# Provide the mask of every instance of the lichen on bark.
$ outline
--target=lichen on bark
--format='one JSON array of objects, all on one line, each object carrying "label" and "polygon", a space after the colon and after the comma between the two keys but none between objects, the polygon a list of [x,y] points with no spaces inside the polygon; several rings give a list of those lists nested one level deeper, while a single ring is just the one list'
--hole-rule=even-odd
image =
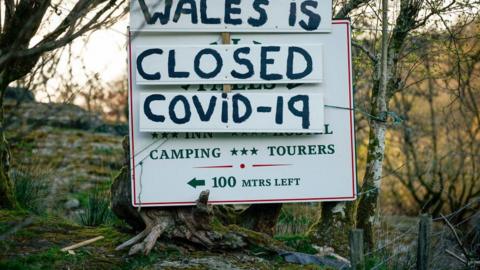
[{"label": "lichen on bark", "polygon": [[308,235],[314,244],[321,246],[325,246],[332,247],[335,251],[337,253],[343,256],[348,256],[348,232],[355,227],[355,202],[324,202],[321,206],[321,217],[309,228]]}]

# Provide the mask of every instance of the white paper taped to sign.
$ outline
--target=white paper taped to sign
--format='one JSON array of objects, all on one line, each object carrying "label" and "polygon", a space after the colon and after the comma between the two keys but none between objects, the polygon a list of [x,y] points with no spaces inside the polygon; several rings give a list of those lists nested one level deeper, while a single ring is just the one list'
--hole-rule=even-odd
[{"label": "white paper taped to sign", "polygon": [[331,26],[332,0],[326,0],[161,0],[132,0],[130,12],[131,31],[190,32],[311,32],[331,32]]},{"label": "white paper taped to sign", "polygon": [[303,83],[318,83],[322,81],[322,44],[296,46],[292,45],[221,45],[199,46],[143,46],[135,48],[136,58],[136,84],[187,84],[242,83],[259,83],[263,82],[286,83],[290,82]]},{"label": "white paper taped to sign", "polygon": [[180,132],[185,131],[200,132],[291,132],[318,133],[324,131],[323,95],[319,93],[300,94],[296,93],[237,93],[233,94],[217,93],[184,93],[152,92],[141,93],[140,132]]}]

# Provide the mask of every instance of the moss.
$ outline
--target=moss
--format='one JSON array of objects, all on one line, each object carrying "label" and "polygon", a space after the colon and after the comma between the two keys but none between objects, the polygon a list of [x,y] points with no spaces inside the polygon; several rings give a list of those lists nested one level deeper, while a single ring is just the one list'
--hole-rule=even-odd
[{"label": "moss", "polygon": [[253,239],[254,242],[264,248],[269,248],[274,246],[281,247],[285,247],[282,243],[264,234],[257,232],[241,227],[237,225],[229,225],[227,226],[228,230],[232,231],[246,235],[249,239]]},{"label": "moss", "polygon": [[134,257],[126,258],[125,263],[119,268],[122,269],[126,269],[124,270],[133,269],[151,269],[147,267],[150,266],[158,262],[161,257],[157,252],[153,251],[150,255],[146,256],[136,256]]},{"label": "moss", "polygon": [[[115,246],[126,240],[131,236],[123,234],[112,227],[107,226],[94,228],[84,227],[77,225],[58,217],[52,216],[35,216],[33,223],[11,235],[6,241],[2,241],[2,248],[0,251],[0,258],[1,260],[0,269],[68,269],[111,269],[113,264],[118,268],[122,260],[120,252],[115,251]],[[4,231],[8,230],[20,222],[31,214],[25,212],[11,211],[0,211],[0,228]],[[75,250],[76,255],[72,256],[60,251],[63,247],[96,237],[101,235],[105,238],[84,247]]]},{"label": "moss", "polygon": [[115,154],[115,150],[113,148],[107,147],[101,147],[99,148],[94,148],[93,153],[93,154],[98,155],[105,155],[107,156]]},{"label": "moss", "polygon": [[[238,254],[218,253],[207,251],[198,251],[190,252],[172,245],[158,245],[149,256],[136,256],[132,257],[126,256],[126,251],[116,251],[115,247],[132,236],[123,233],[111,226],[104,226],[93,228],[81,226],[56,216],[35,216],[32,224],[19,230],[15,235],[11,235],[7,240],[0,243],[0,269],[152,269],[156,265],[164,261],[172,261],[181,262],[186,259],[199,258],[212,258],[212,260],[223,260],[237,267],[244,269],[257,269],[261,270],[278,269],[292,270],[299,269],[327,269],[317,266],[307,266],[285,263],[281,257],[275,254],[263,259],[259,259],[251,255],[252,260],[243,260]],[[8,230],[32,214],[24,211],[10,211],[0,210],[0,229]],[[280,243],[265,236],[236,226],[223,226],[217,220],[213,226],[224,232],[233,231],[247,235],[266,246]],[[75,256],[59,250],[62,248],[101,235],[106,238],[75,250]],[[205,265],[197,264],[185,269],[208,269]]]},{"label": "moss", "polygon": [[355,226],[354,223],[355,219],[353,217],[355,203],[349,202],[328,202],[322,204],[322,217],[311,227],[309,235],[314,243],[319,246],[326,246],[334,248],[335,252],[343,256],[348,256],[348,232]]},{"label": "moss", "polygon": [[310,254],[316,254],[317,252],[313,246],[310,238],[306,236],[276,236],[275,239],[284,243],[288,246],[294,249],[295,251]]},{"label": "moss", "polygon": [[228,232],[228,230],[226,226],[221,223],[221,221],[216,218],[215,217],[211,223],[212,230],[216,231],[220,233],[224,233]]},{"label": "moss", "polygon": [[85,254],[79,253],[74,256],[69,255],[65,252],[61,252],[59,248],[53,248],[46,251],[35,254],[28,256],[19,257],[14,260],[8,260],[0,262],[0,269],[56,269],[61,267],[67,269],[77,268],[78,270],[79,265],[84,264],[85,259]]},{"label": "moss", "polygon": [[[4,168],[3,164],[0,164],[0,208],[13,209],[16,207],[16,201],[14,195],[14,191],[12,183],[7,173],[6,174],[7,170]],[[0,153],[0,162],[4,162],[4,159],[5,161],[4,155],[9,155],[5,153]],[[2,150],[0,145],[0,152],[4,151]],[[1,137],[0,140],[2,140]]]},{"label": "moss", "polygon": [[22,221],[24,219],[28,216],[28,212],[25,210],[20,210],[0,210],[0,234],[2,234],[9,230],[15,224]]},{"label": "moss", "polygon": [[303,265],[289,264],[287,265],[279,266],[279,267],[275,269],[282,270],[313,270],[323,270],[330,269],[325,267],[316,265]]},{"label": "moss", "polygon": [[[98,176],[108,176],[108,178],[111,174],[111,170],[110,170],[103,166],[89,165],[91,166],[87,166],[87,168],[85,168],[88,173],[91,174]],[[86,165],[84,164],[83,164],[84,166]]]}]

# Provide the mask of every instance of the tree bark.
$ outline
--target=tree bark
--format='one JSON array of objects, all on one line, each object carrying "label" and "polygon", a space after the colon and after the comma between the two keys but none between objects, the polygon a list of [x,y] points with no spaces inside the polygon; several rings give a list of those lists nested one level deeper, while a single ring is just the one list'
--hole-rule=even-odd
[{"label": "tree bark", "polygon": [[123,140],[122,144],[124,151],[124,165],[119,173],[114,180],[111,187],[111,194],[112,210],[116,216],[128,223],[133,229],[137,230],[141,230],[145,228],[145,225],[142,220],[138,211],[132,206],[131,201],[132,196],[131,191],[130,173],[129,152],[129,140],[127,135]]},{"label": "tree bark", "polygon": [[388,0],[382,0],[382,48],[381,67],[375,69],[377,74],[373,86],[370,104],[371,108],[370,115],[373,116],[370,122],[369,144],[368,147],[366,170],[362,186],[362,190],[363,194],[359,201],[358,209],[357,222],[358,227],[364,230],[364,238],[368,248],[372,250],[374,243],[373,232],[377,202],[381,184],[382,176],[382,168],[385,151],[385,137],[387,128],[388,108],[389,99],[401,88],[400,84],[402,79],[400,72],[397,68],[399,59],[399,55],[410,32],[419,26],[417,18],[422,7],[423,1],[400,1],[400,12],[396,18],[395,26],[390,36],[388,29]]},{"label": "tree bark", "polygon": [[380,191],[380,187],[382,175],[382,170],[385,148],[385,139],[386,127],[385,123],[374,121],[372,121],[370,132],[369,144],[368,148],[366,170],[362,187],[363,194],[360,198],[357,213],[357,227],[364,230],[364,239],[368,249],[372,249],[374,245],[374,227],[378,196]]},{"label": "tree bark", "polygon": [[[321,217],[309,230],[308,235],[318,246],[328,246],[333,248],[338,253],[344,256],[348,256],[348,245],[349,241],[348,236],[348,232],[355,227],[355,212],[356,206],[355,202],[323,202],[321,205]],[[346,19],[351,12],[368,3],[370,0],[348,0],[334,17],[337,19]]]},{"label": "tree bark", "polygon": [[4,125],[4,114],[3,103],[4,97],[8,83],[5,83],[2,76],[0,74],[0,208],[2,209],[6,208],[9,209],[14,208],[16,204],[13,187],[11,180],[8,173],[9,169],[10,159],[10,153],[8,143],[6,139]]},{"label": "tree bark", "polygon": [[282,208],[282,204],[253,204],[241,214],[239,224],[240,225],[246,228],[272,236],[275,234],[276,229],[276,225]]},{"label": "tree bark", "polygon": [[[9,166],[9,155],[8,144],[5,138],[3,130],[0,133],[0,193],[0,209],[10,209],[15,207],[16,205],[15,201],[14,196],[13,186],[10,178],[8,174]],[[0,129],[2,129],[3,123],[0,123]]]},{"label": "tree bark", "polygon": [[348,232],[355,227],[354,210],[354,203],[350,202],[323,202],[321,205],[321,216],[317,222],[309,229],[308,235],[317,246],[326,246],[334,248],[335,252],[343,256],[348,256],[349,253],[348,246],[349,241],[348,236]]},{"label": "tree bark", "polygon": [[[253,245],[272,252],[277,252],[288,250],[284,245],[272,239],[269,235],[244,228],[234,224],[225,225],[215,217],[213,209],[208,203],[209,190],[202,192],[195,206],[169,207],[147,207],[139,209],[134,208],[131,203],[131,189],[128,148],[128,136],[122,141],[125,152],[125,164],[120,173],[114,180],[111,190],[112,211],[120,218],[137,230],[142,230],[139,234],[116,248],[120,250],[130,247],[129,255],[133,255],[138,253],[149,254],[158,239],[162,238],[188,244],[200,248],[209,249],[230,250],[243,249]],[[260,206],[256,209],[272,209],[276,211],[263,211],[267,216],[251,215],[256,226],[264,226],[265,230],[271,232],[274,221],[267,221],[266,218],[278,217],[278,213],[281,205],[265,207]],[[223,222],[235,221],[237,218],[222,218]]]},{"label": "tree bark", "polygon": [[359,202],[358,219],[358,227],[364,230],[364,238],[368,248],[372,249],[374,245],[374,229],[375,215],[377,207],[377,202],[381,184],[383,164],[385,149],[386,124],[388,111],[388,106],[387,87],[390,76],[388,53],[389,49],[388,38],[389,40],[388,27],[388,0],[382,0],[382,26],[381,61],[379,73],[376,77],[380,80],[375,80],[375,85],[372,92],[371,103],[371,113],[374,117],[370,122],[369,144],[368,147],[366,170],[362,187],[364,193]]}]

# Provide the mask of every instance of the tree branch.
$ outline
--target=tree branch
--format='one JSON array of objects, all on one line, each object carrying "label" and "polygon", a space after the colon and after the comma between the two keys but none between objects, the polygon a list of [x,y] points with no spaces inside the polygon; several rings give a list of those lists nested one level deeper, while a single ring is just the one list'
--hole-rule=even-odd
[{"label": "tree branch", "polygon": [[[12,58],[23,59],[34,56],[39,57],[42,53],[56,49],[65,45],[89,31],[98,27],[108,19],[123,4],[121,2],[115,6],[115,0],[109,0],[102,9],[101,9],[86,23],[78,30],[76,32],[72,33],[80,16],[86,14],[88,10],[94,9],[96,7],[101,3],[106,1],[101,1],[95,4],[91,1],[83,1],[76,4],[74,8],[57,28],[49,34],[41,41],[31,48],[21,50],[10,50],[0,58],[0,66],[4,64]],[[22,63],[33,62],[36,63],[35,59],[28,59],[27,62],[22,60]],[[63,34],[63,37],[56,39],[56,38]],[[16,77],[23,76],[23,74],[19,74],[19,76],[13,76]],[[29,70],[28,65],[24,68]],[[102,16],[106,18],[100,20]],[[67,31],[67,29],[71,29],[71,31]]]},{"label": "tree branch", "polygon": [[377,63],[378,59],[376,55],[366,47],[363,45],[357,42],[352,40],[352,46],[359,49],[367,55],[368,57],[374,64]]},{"label": "tree branch", "polygon": [[469,260],[469,256],[467,251],[460,239],[454,227],[453,226],[443,214],[441,214],[441,216],[444,220],[454,235],[456,239],[459,246],[461,247],[462,251],[467,259],[468,262]]},{"label": "tree branch", "polygon": [[369,2],[370,0],[349,0],[349,2],[343,6],[340,10],[334,17],[334,18],[339,19],[347,18],[350,12]]}]

